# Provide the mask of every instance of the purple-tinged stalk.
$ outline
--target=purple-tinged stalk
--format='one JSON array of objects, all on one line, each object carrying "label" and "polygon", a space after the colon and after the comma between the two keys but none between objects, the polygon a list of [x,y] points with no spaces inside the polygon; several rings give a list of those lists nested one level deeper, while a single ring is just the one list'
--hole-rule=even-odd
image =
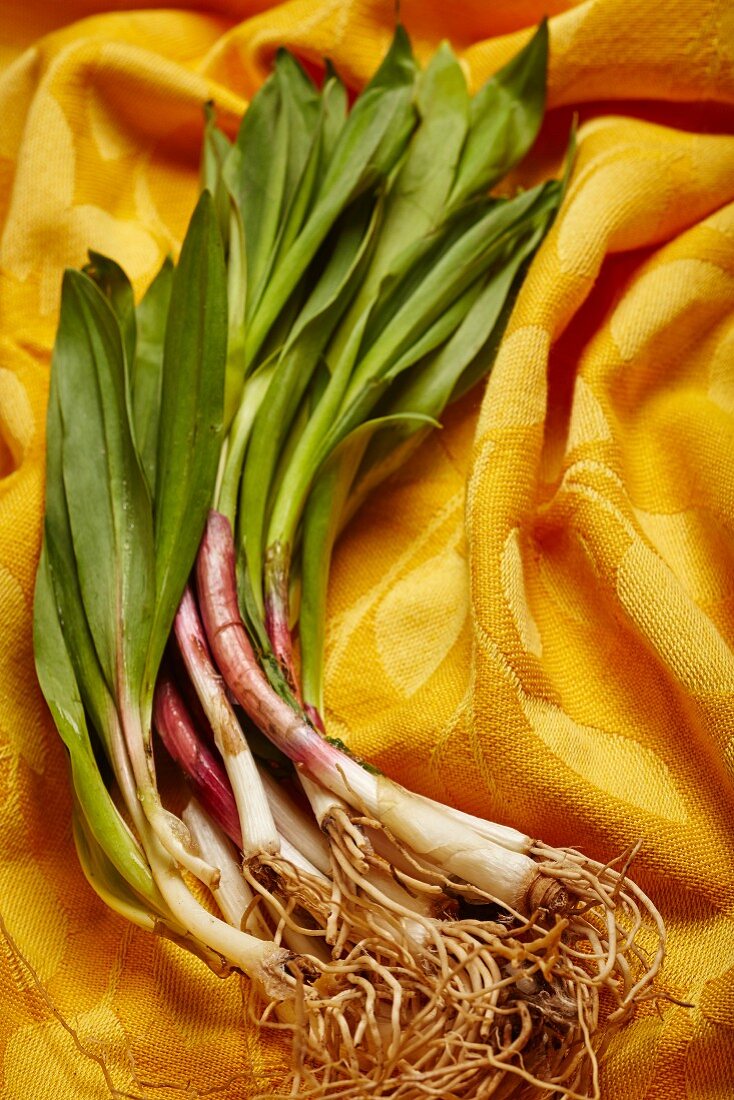
[{"label": "purple-tinged stalk", "polygon": [[222,757],[236,802],[242,835],[241,848],[246,859],[279,850],[279,838],[253,755],[226,694],[221,677],[212,664],[205,635],[201,625],[192,591],[187,587],[179,606],[174,623],[175,638],[185,665],[213,732],[217,749]]},{"label": "purple-tinged stalk", "polygon": [[[165,672],[159,677],[154,700],[154,723],[165,748],[187,777],[194,792],[216,825],[243,852],[242,828],[236,801],[225,769],[200,737],[173,679]],[[324,883],[330,871],[328,849],[322,836],[311,820],[302,813],[279,786],[258,767],[258,776],[268,802],[268,812],[272,812],[279,850],[283,858],[295,868]],[[198,844],[198,855],[206,861],[207,845]],[[267,863],[268,852],[261,850],[257,854],[259,860]],[[219,885],[217,880],[209,884],[215,896]],[[278,859],[271,864],[275,868],[281,867]],[[205,811],[199,806],[199,819]],[[221,868],[221,864],[215,861],[212,866]]]},{"label": "purple-tinged stalk", "polygon": [[395,838],[418,854],[440,865],[448,878],[455,877],[516,910],[530,912],[539,907],[560,908],[567,902],[567,895],[556,879],[540,874],[536,862],[527,856],[499,847],[465,824],[449,817],[443,809],[421,800],[387,778],[366,769],[342,751],[320,737],[299,712],[273,690],[259,666],[239,612],[236,590],[235,551],[229,520],[215,512],[210,512],[197,561],[197,581],[201,614],[214,658],[230,690],[254,723],[300,769],[355,808],[385,826]]},{"label": "purple-tinged stalk", "polygon": [[168,753],[185,774],[197,797],[224,832],[242,850],[242,837],[236,803],[225,770],[197,732],[190,714],[173,678],[164,670],[159,676],[155,691],[153,719],[155,727]]}]

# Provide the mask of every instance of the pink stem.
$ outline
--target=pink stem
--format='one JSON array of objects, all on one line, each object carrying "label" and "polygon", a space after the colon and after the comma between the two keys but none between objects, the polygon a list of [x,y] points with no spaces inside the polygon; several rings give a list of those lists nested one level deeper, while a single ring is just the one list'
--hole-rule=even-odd
[{"label": "pink stem", "polygon": [[197,797],[220,826],[241,850],[243,844],[236,804],[225,770],[199,736],[189,713],[173,680],[166,671],[162,671],[157,682],[154,698],[154,724],[168,753],[186,774]]},{"label": "pink stem", "polygon": [[307,702],[304,706],[305,712],[310,722],[321,734],[325,734],[326,732],[325,724],[319,711],[315,706]]},{"label": "pink stem", "polygon": [[236,588],[235,548],[229,519],[215,511],[210,511],[197,560],[197,581],[200,612],[214,659],[227,685],[250,718],[267,737],[296,764],[315,774],[323,769],[330,771],[335,759],[343,759],[343,755],[322,739],[294,709],[273,690],[257,660],[240,615]]},{"label": "pink stem", "polygon": [[219,760],[214,734],[208,719],[187,671],[180,649],[175,645],[169,644],[167,651],[166,658],[171,674],[185,706],[200,737]]},{"label": "pink stem", "polygon": [[[205,709],[207,698],[218,700],[218,709],[231,709],[224,680],[215,667],[192,587],[187,583],[174,619],[174,634],[177,645],[177,655],[180,659],[187,687],[182,693],[187,699],[187,704],[194,714],[201,714],[204,723],[203,728],[210,732],[215,743],[216,738]],[[205,696],[199,697],[199,690],[206,692]]]}]

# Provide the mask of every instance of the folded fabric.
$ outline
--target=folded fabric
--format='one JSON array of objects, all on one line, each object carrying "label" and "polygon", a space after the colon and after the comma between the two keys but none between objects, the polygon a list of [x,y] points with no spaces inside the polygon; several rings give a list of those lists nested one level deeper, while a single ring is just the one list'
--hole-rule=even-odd
[{"label": "folded fabric", "polygon": [[[410,787],[606,860],[643,841],[634,874],[667,919],[669,953],[660,988],[672,1001],[646,1004],[611,1044],[601,1069],[604,1100],[728,1100],[734,1093],[734,182],[734,16],[728,0],[604,0],[496,3],[404,0],[400,13],[423,60],[445,36],[463,59],[474,89],[517,50],[541,15],[550,14],[549,115],[536,148],[513,182],[525,184],[558,171],[574,110],[580,115],[578,154],[565,204],[523,287],[485,392],[470,393],[382,492],[367,502],[341,540],[334,567],[327,647],[327,716],[331,732]],[[65,756],[35,683],[31,638],[31,605],[42,517],[45,403],[63,267],[83,264],[88,247],[115,257],[142,293],[166,251],[177,251],[197,190],[203,101],[214,98],[222,121],[233,128],[281,44],[311,65],[326,54],[355,88],[371,75],[391,36],[395,10],[389,0],[229,0],[148,10],[132,1],[1,2],[0,87],[0,877],[0,1080],[5,1100],[84,1100],[112,1095],[252,1097],[285,1081],[288,1049],[248,1021],[248,983],[219,980],[174,945],[126,925],[95,897],[74,858]]]}]

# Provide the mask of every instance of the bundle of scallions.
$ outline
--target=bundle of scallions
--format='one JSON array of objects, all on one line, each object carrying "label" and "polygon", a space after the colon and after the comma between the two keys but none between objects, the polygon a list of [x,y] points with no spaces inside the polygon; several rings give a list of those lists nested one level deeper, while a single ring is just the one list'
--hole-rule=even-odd
[{"label": "bundle of scallions", "polygon": [[373,80],[349,107],[345,86],[328,65],[319,90],[287,51],[253,100],[233,145],[207,118],[202,191],[175,268],[168,260],[138,304],[120,266],[99,254],[64,278],[49,397],[45,532],[35,598],[35,648],[39,681],[70,757],[76,846],[88,880],[113,910],[195,952],[218,971],[237,970],[255,981],[265,1001],[261,1022],[293,1032],[293,1092],[315,1097],[463,1097],[596,1094],[596,1047],[649,991],[663,955],[664,929],[653,905],[618,866],[605,865],[408,792],[326,736],[322,695],[325,600],[332,544],[358,503],[430,429],[444,408],[487,373],[523,272],[555,215],[564,187],[558,180],[502,198],[490,192],[535,140],[544,109],[547,31],[543,24],[526,47],[471,98],[460,65],[446,45],[420,70],[401,27]]}]

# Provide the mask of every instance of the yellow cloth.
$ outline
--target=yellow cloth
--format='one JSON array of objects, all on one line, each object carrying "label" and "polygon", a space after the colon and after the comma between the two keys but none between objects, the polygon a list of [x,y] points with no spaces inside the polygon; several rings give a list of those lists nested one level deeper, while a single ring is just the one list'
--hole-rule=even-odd
[{"label": "yellow cloth", "polygon": [[[734,8],[729,0],[455,0],[403,0],[402,15],[423,58],[446,36],[463,55],[475,88],[516,50],[544,11],[552,16],[549,120],[529,169],[536,176],[556,169],[573,108],[581,113],[578,157],[567,201],[524,286],[484,399],[472,394],[446,416],[446,426],[355,519],[336,556],[328,647],[328,709],[333,730],[409,786],[605,859],[643,838],[635,873],[669,922],[669,954],[662,987],[696,1007],[646,1006],[613,1043],[601,1077],[607,1100],[729,1100],[734,1094],[734,656]],[[326,52],[355,86],[370,75],[392,32],[393,0],[296,0],[271,8],[265,0],[229,0],[150,11],[129,0],[1,0],[0,22],[0,913],[15,947],[0,933],[0,1089],[5,1100],[94,1100],[110,1095],[96,1057],[103,1054],[116,1087],[154,1100],[175,1095],[242,1098],[282,1081],[284,1051],[244,1026],[238,982],[219,982],[192,958],[111,915],[85,884],[73,851],[64,754],[34,682],[30,612],[42,508],[44,407],[62,267],[82,264],[88,246],[115,256],[142,292],[165,251],[177,248],[196,193],[202,102],[212,95],[232,126],[281,43],[309,59]],[[51,1008],[72,1025],[88,1054],[81,1054]],[[46,995],[37,988],[17,948],[36,971]]]}]

